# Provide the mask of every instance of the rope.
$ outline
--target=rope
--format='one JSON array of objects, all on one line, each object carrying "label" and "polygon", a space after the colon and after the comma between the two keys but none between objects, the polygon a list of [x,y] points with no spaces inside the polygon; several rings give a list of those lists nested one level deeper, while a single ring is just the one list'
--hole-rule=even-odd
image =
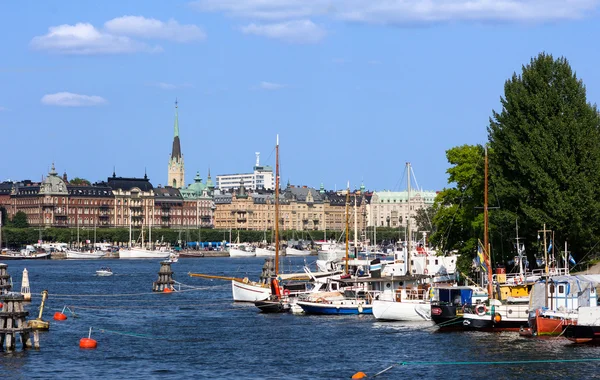
[{"label": "rope", "polygon": [[[62,298],[83,297],[124,297],[133,296],[150,295],[154,295],[163,294],[163,292],[147,292],[145,293],[134,293],[112,294],[51,294],[52,298]],[[194,291],[199,290],[208,290],[217,288],[212,286],[207,286],[205,287],[193,287],[190,289],[178,290],[177,293]]]},{"label": "rope", "polygon": [[111,330],[100,328],[94,328],[94,329],[103,333],[107,333],[144,339],[161,340],[172,342],[200,342],[206,340],[201,338],[195,339],[173,339],[168,337],[160,336],[156,336],[148,334],[143,334],[132,332],[127,332]]}]

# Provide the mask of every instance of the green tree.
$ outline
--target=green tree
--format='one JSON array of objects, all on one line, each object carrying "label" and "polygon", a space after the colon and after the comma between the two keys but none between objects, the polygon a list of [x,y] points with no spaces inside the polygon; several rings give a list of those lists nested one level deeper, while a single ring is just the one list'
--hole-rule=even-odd
[{"label": "green tree", "polygon": [[73,185],[78,185],[91,186],[91,182],[89,180],[77,177],[75,177],[68,182]]},{"label": "green tree", "polygon": [[451,166],[447,171],[448,175],[448,183],[454,186],[442,190],[437,196],[432,211],[435,228],[429,240],[442,252],[455,251],[461,255],[457,263],[459,270],[464,273],[469,273],[471,269],[471,264],[476,252],[478,240],[483,240],[483,216],[484,188],[483,184],[484,178],[484,151],[482,146],[465,145],[449,149],[445,154]]},{"label": "green tree", "polygon": [[0,212],[1,216],[0,225],[5,226],[7,225],[8,217],[8,213],[5,207],[4,206],[0,206]]},{"label": "green tree", "polygon": [[427,231],[430,236],[435,231],[435,227],[432,222],[434,215],[434,209],[431,205],[423,208],[417,209],[415,215],[414,220],[415,218],[416,228],[420,231]]},{"label": "green tree", "polygon": [[16,228],[27,228],[29,225],[27,218],[27,215],[22,211],[18,211],[13,217],[11,223],[12,226]]},{"label": "green tree", "polygon": [[[515,74],[505,83],[500,112],[493,112],[488,129],[490,148],[490,168],[496,192],[501,200],[501,208],[494,216],[494,222],[500,226],[499,230],[514,229],[515,221],[518,217],[520,235],[525,238],[529,252],[533,253],[532,245],[537,239],[538,232],[544,224],[555,232],[555,241],[560,242],[567,240],[573,251],[580,256],[589,251],[597,242],[595,238],[600,230],[600,205],[598,189],[600,189],[600,137],[598,109],[587,101],[585,88],[582,81],[578,79],[565,58],[554,59],[551,55],[541,53],[522,69],[522,74]],[[504,233],[502,244],[512,246],[511,238],[515,235]]]}]

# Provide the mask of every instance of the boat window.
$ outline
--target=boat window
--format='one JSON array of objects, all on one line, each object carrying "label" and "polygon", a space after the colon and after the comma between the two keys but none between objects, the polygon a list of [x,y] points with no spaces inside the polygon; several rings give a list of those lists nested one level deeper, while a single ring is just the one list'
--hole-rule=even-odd
[{"label": "boat window", "polygon": [[558,293],[560,294],[564,294],[565,288],[564,290],[564,285],[559,285],[558,289]]},{"label": "boat window", "polygon": [[337,283],[334,283],[332,284],[331,285],[332,290],[337,290]]},{"label": "boat window", "polygon": [[554,294],[555,292],[555,287],[553,283],[551,283],[549,289],[550,293]]}]

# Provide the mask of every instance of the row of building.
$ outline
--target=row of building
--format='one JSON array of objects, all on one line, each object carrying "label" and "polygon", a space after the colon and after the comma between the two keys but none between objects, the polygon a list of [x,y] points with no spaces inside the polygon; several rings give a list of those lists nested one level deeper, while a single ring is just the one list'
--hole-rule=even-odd
[{"label": "row of building", "polygon": [[[143,178],[117,177],[115,172],[105,181],[92,184],[70,183],[66,174],[59,176],[53,163],[47,177],[38,183],[30,181],[9,181],[0,183],[0,206],[5,208],[10,219],[19,211],[25,212],[30,225],[38,227],[130,227],[145,227],[191,229],[201,228],[267,230],[273,229],[275,224],[275,182],[272,167],[261,165],[258,151],[252,173],[218,175],[214,185],[209,171],[205,183],[197,171],[193,182],[185,186],[185,169],[179,133],[178,108],[176,102],[175,110],[174,137],[168,167],[168,186],[154,187],[145,174]],[[320,189],[303,186],[293,186],[289,184],[280,191],[280,228],[287,230],[341,230],[345,228],[347,202],[348,198],[350,223],[361,231],[367,226],[381,226],[398,227],[406,225],[409,217],[413,218],[418,209],[432,205],[437,193],[430,191],[412,191],[409,203],[408,192],[369,192],[362,186],[348,195],[346,191],[326,191],[322,184]]]}]

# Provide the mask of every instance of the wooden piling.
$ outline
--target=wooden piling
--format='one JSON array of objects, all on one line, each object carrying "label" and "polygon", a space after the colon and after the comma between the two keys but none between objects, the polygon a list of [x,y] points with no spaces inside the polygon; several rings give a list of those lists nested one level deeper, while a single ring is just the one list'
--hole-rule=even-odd
[{"label": "wooden piling", "polygon": [[2,295],[8,293],[11,289],[12,285],[11,284],[11,276],[9,275],[7,270],[8,266],[7,264],[0,263],[0,295]]},{"label": "wooden piling", "polygon": [[30,314],[23,308],[24,297],[20,294],[11,293],[0,296],[0,300],[4,304],[0,313],[0,348],[3,348],[7,351],[11,351],[16,350],[17,334],[23,349],[30,348],[32,344],[30,336],[31,330],[26,321],[26,317]]},{"label": "wooden piling", "polygon": [[158,280],[153,283],[153,292],[164,292],[165,289],[174,290],[173,286],[175,283],[172,276],[173,272],[171,268],[171,263],[167,261],[162,261],[160,269],[158,273]]}]

